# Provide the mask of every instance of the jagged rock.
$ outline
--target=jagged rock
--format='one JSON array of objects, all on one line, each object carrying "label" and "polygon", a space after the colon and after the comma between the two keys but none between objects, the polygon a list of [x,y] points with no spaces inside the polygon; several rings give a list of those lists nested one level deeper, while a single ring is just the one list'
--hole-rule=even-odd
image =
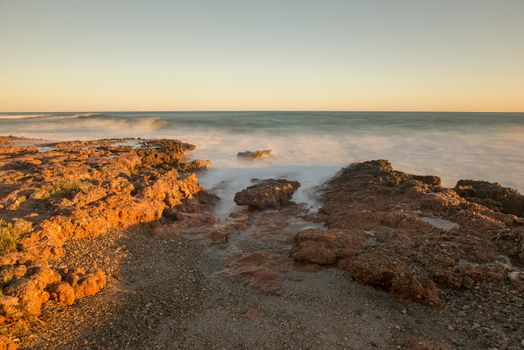
[{"label": "jagged rock", "polygon": [[69,305],[79,298],[97,293],[106,283],[105,275],[100,269],[90,274],[83,271],[61,275],[46,265],[47,260],[62,257],[64,244],[72,238],[94,237],[116,228],[123,228],[160,219],[165,209],[181,204],[183,200],[190,199],[202,189],[195,174],[181,175],[179,171],[191,172],[207,165],[205,161],[188,161],[184,152],[193,150],[195,146],[175,140],[141,140],[138,148],[114,145],[118,140],[98,140],[63,142],[43,146],[51,148],[43,154],[34,147],[2,146],[0,150],[0,214],[9,219],[8,229],[18,230],[14,237],[17,241],[10,244],[10,252],[0,255],[0,274],[3,296],[16,299],[21,316],[38,316],[42,306],[50,297],[65,305]]},{"label": "jagged rock", "polygon": [[49,300],[49,293],[45,290],[47,286],[60,280],[60,275],[55,272],[46,265],[32,267],[32,269],[25,278],[21,278],[12,283],[5,288],[5,294],[11,296],[18,298],[20,302],[21,308],[24,312],[30,315],[37,316],[40,314],[42,304],[48,300]]},{"label": "jagged rock", "polygon": [[81,276],[77,279],[75,276],[75,282],[72,287],[73,288],[75,297],[79,299],[83,297],[88,296],[94,295],[104,287],[106,283],[106,279],[105,275],[102,270],[98,270],[93,273],[88,274]]},{"label": "jagged rock", "polygon": [[282,179],[266,179],[235,194],[234,200],[237,205],[243,206],[247,205],[251,209],[263,209],[272,208],[277,209],[286,204],[291,200],[293,194],[300,185],[297,181],[290,181]]},{"label": "jagged rock", "polygon": [[154,228],[153,235],[159,237],[176,237],[185,234],[194,234],[208,238],[217,243],[223,243],[227,238],[227,236],[231,230],[227,230],[224,225],[218,224],[216,219],[212,212],[216,204],[221,198],[204,190],[195,195],[193,198],[184,200],[182,204],[173,208],[167,208],[163,211],[161,225]]},{"label": "jagged rock", "polygon": [[[394,170],[386,159],[353,164],[343,169],[323,186],[321,197],[324,203],[322,214],[326,216],[327,229],[312,229],[299,232],[295,237],[296,247],[292,255],[295,261],[309,264],[334,265],[349,272],[352,278],[363,283],[386,289],[393,297],[402,302],[413,301],[439,308],[443,306],[438,288],[469,288],[487,280],[495,281],[507,279],[506,266],[497,262],[500,255],[517,256],[521,253],[524,234],[523,226],[515,225],[514,216],[504,214],[460,197],[455,191],[440,187],[440,179],[432,176],[415,176]],[[446,227],[434,224],[435,219],[451,224]]]},{"label": "jagged rock", "polygon": [[64,282],[59,282],[61,283],[56,283],[50,286],[49,289],[50,294],[50,298],[65,306],[68,306],[73,304],[75,300],[75,291],[73,287],[69,284]]},{"label": "jagged rock", "polygon": [[2,281],[3,285],[7,285],[11,283],[13,281],[22,277],[26,275],[27,271],[27,267],[24,265],[13,265],[9,266],[3,266],[0,270],[0,281]]},{"label": "jagged rock", "polygon": [[14,343],[11,339],[6,336],[2,335],[0,335],[0,350],[16,350],[17,348],[16,343]]},{"label": "jagged rock", "polygon": [[431,175],[411,175],[414,180],[419,181],[428,185],[433,186],[437,186],[437,187],[441,186],[442,183],[440,177]]},{"label": "jagged rock", "polygon": [[272,151],[268,149],[269,150],[257,150],[253,152],[254,151],[246,151],[237,153],[237,157],[241,159],[259,159],[269,157],[273,156],[272,155]]},{"label": "jagged rock", "polygon": [[519,216],[524,217],[524,196],[517,191],[508,187],[504,187],[497,183],[491,183],[486,181],[464,180],[459,180],[454,189],[459,195],[471,201],[475,201],[492,209]]},{"label": "jagged rock", "polygon": [[178,167],[180,172],[191,172],[203,170],[208,169],[211,165],[211,161],[209,160],[196,160],[186,163],[184,163]]},{"label": "jagged rock", "polygon": [[19,299],[16,297],[4,295],[3,295],[1,296],[0,297],[0,314],[5,317],[14,318],[21,314],[20,306],[19,303]]}]

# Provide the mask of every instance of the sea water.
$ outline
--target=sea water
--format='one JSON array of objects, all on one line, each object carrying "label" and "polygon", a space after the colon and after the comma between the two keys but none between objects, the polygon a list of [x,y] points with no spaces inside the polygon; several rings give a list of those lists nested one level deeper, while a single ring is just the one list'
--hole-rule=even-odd
[{"label": "sea water", "polygon": [[[454,186],[458,179],[479,179],[498,182],[524,192],[524,113],[350,112],[116,112],[84,113],[0,113],[0,135],[12,135],[51,140],[64,140],[133,137],[150,138],[174,138],[194,144],[198,147],[191,157],[212,160],[213,168],[200,176],[203,184],[223,198],[222,212],[228,213],[235,192],[248,185],[256,178],[282,177],[301,182],[302,186],[294,199],[316,205],[311,194],[315,187],[332,176],[342,167],[354,162],[375,159],[389,159],[396,169],[415,174],[428,174],[440,176],[445,186]],[[272,149],[273,157],[261,160],[247,161],[236,158],[237,152],[258,149]]]}]

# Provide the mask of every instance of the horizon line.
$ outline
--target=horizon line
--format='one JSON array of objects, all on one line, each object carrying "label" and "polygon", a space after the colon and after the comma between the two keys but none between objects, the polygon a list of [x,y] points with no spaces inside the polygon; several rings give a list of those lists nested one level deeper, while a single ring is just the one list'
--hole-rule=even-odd
[{"label": "horizon line", "polygon": [[313,109],[309,110],[295,109],[274,109],[276,110],[266,109],[261,110],[255,109],[238,110],[206,109],[182,109],[180,110],[78,110],[28,111],[0,111],[1,114],[12,113],[123,113],[127,112],[134,113],[173,113],[181,112],[192,113],[215,112],[228,112],[232,113],[259,112],[308,112],[331,113],[508,113],[524,113],[524,110],[520,111],[498,111],[494,110],[486,111],[449,110],[317,110]]}]

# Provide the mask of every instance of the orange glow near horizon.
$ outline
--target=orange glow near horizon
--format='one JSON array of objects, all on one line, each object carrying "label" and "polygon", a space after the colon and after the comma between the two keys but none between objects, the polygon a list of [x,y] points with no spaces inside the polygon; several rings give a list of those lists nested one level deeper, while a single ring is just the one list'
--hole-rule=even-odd
[{"label": "orange glow near horizon", "polygon": [[86,86],[76,93],[75,88],[67,91],[51,90],[40,91],[29,87],[23,93],[12,89],[8,91],[0,90],[0,112],[49,112],[72,111],[211,111],[262,111],[266,110],[327,111],[459,111],[468,112],[524,112],[524,91],[513,90],[509,91],[499,90],[494,93],[490,91],[479,91],[469,96],[452,91],[447,94],[443,91],[428,95],[424,90],[398,91],[381,91],[369,92],[364,90],[359,92],[330,91],[308,92],[298,91],[293,87],[279,93],[271,93],[267,91],[249,91],[249,89],[230,91],[228,95],[223,92],[201,91],[197,94],[183,93],[169,93],[167,88],[163,91],[152,90],[131,92],[120,92],[117,86],[100,88],[93,86],[91,93]]}]

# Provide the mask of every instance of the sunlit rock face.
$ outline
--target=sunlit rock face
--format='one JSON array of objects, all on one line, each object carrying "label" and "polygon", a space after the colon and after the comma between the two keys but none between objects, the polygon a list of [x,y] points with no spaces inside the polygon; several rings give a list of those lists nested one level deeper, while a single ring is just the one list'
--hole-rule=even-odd
[{"label": "sunlit rock face", "polygon": [[59,258],[63,253],[63,246],[68,240],[86,237],[95,237],[112,229],[123,228],[160,219],[165,210],[176,206],[186,199],[190,199],[203,190],[194,172],[208,166],[208,162],[187,160],[185,153],[194,149],[193,145],[174,140],[134,140],[134,146],[122,146],[122,140],[101,140],[65,142],[35,146],[0,146],[0,212],[2,219],[2,246],[4,250],[0,256],[0,270],[3,296],[0,302],[1,322],[8,322],[39,315],[43,304],[51,298],[64,305],[71,305],[77,299],[95,294],[103,288],[106,282],[105,272],[96,268],[88,271],[70,266],[57,269],[48,263],[50,259]]}]

